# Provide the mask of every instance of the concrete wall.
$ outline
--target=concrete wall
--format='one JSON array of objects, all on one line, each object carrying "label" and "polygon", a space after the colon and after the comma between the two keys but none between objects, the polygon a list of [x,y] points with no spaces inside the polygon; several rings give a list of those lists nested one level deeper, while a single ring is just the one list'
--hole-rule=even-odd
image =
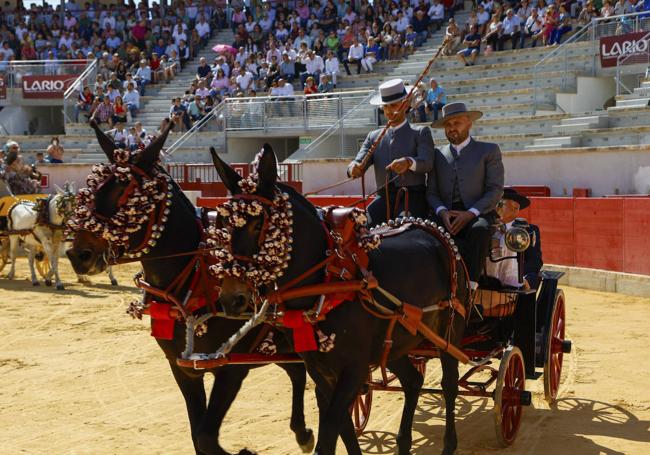
[{"label": "concrete wall", "polygon": [[62,115],[60,107],[45,107],[41,106],[37,107],[23,106],[6,106],[0,112],[0,133],[11,135],[58,135],[63,134],[64,129]]},{"label": "concrete wall", "polygon": [[271,137],[263,138],[242,138],[237,137],[233,138],[227,138],[226,154],[222,158],[229,163],[235,162],[239,163],[252,161],[255,155],[262,147],[264,143],[269,143],[275,152],[280,162],[290,156],[294,151],[298,149],[298,137],[293,137],[277,138]]},{"label": "concrete wall", "polygon": [[577,93],[556,93],[556,102],[559,107],[567,113],[579,114],[603,109],[604,103],[616,94],[616,83],[612,77],[593,77],[577,76]]}]

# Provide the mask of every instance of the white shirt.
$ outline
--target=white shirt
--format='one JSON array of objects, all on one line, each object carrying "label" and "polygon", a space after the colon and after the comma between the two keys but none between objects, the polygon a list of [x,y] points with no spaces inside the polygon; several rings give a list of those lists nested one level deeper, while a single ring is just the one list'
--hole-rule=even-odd
[{"label": "white shirt", "polygon": [[278,87],[276,92],[278,96],[293,96],[294,94],[294,90],[292,85],[287,82],[283,87]]},{"label": "white shirt", "polygon": [[502,25],[502,33],[505,35],[509,35],[515,33],[519,31],[521,21],[519,17],[514,14],[511,18],[507,17],[503,20]]},{"label": "white shirt", "polygon": [[340,72],[339,67],[339,62],[337,58],[336,57],[332,57],[325,60],[325,72],[329,74],[337,74]]},{"label": "white shirt", "polygon": [[440,20],[444,19],[444,7],[441,2],[436,5],[437,4],[435,4],[431,6],[428,12],[429,17],[433,20]]},{"label": "white shirt", "polygon": [[363,58],[364,56],[364,50],[362,45],[360,44],[354,45],[354,44],[350,46],[348,55],[348,59],[351,60],[359,60]]},{"label": "white shirt", "polygon": [[315,74],[324,70],[324,63],[322,58],[318,55],[314,55],[313,59],[307,59],[305,63],[306,69],[307,74]]},{"label": "white shirt", "polygon": [[535,33],[536,33],[540,31],[542,27],[541,22],[541,18],[538,16],[534,18],[533,16],[529,16],[525,24],[526,32]]},{"label": "white shirt", "polygon": [[204,37],[206,35],[210,33],[210,26],[207,22],[203,22],[203,23],[200,22],[196,24],[195,28],[200,37]]},{"label": "white shirt", "polygon": [[478,24],[480,25],[484,25],[486,23],[490,20],[490,15],[488,12],[484,10],[482,13],[478,12],[477,13]]},{"label": "white shirt", "polygon": [[[468,138],[461,143],[456,145],[451,143],[450,146],[453,146],[457,153],[460,158],[460,156],[462,151],[470,142],[472,138],[469,135]],[[476,217],[480,216],[480,211],[472,207],[468,211],[472,212]],[[438,215],[440,211],[444,210],[448,210],[448,208],[444,206],[440,206],[436,208],[436,215]]]},{"label": "white shirt", "polygon": [[236,77],[236,82],[239,87],[243,90],[247,90],[250,86],[253,79],[253,75],[248,71],[247,71],[243,74],[241,74]]},{"label": "white shirt", "polygon": [[123,96],[123,101],[125,105],[131,104],[135,106],[135,107],[139,109],[140,105],[139,104],[139,93],[135,89],[131,91],[126,91]]}]

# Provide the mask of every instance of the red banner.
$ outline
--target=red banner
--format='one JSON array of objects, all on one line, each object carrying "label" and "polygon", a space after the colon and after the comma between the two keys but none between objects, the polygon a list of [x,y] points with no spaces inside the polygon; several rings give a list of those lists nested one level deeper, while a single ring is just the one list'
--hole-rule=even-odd
[{"label": "red banner", "polygon": [[650,51],[650,40],[646,39],[642,39],[648,33],[644,31],[615,36],[605,37],[600,37],[600,58],[602,67],[612,67],[616,66],[618,57],[622,55],[635,55],[626,59],[622,64],[633,64],[640,63],[640,57],[643,57],[643,62],[647,62]]},{"label": "red banner", "polygon": [[77,79],[78,75],[27,75],[23,76],[23,98],[62,98],[64,93],[71,84]]},{"label": "red banner", "polygon": [[0,75],[0,99],[6,99],[6,86],[5,82],[4,75]]}]

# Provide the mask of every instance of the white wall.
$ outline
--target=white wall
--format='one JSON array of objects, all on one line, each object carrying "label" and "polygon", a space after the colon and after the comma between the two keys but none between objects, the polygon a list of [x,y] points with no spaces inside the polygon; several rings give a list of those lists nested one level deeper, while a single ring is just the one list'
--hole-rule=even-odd
[{"label": "white wall", "polygon": [[62,134],[63,130],[63,121],[60,107],[42,107],[14,106],[7,106],[0,111],[0,122],[4,128],[0,128],[0,134],[4,135],[8,134],[12,136],[32,134],[39,135],[48,134],[55,135]]},{"label": "white wall", "polygon": [[577,76],[577,93],[556,93],[556,104],[566,112],[574,114],[579,114],[596,110],[602,110],[604,103],[616,94],[616,84],[613,77],[595,77]]}]

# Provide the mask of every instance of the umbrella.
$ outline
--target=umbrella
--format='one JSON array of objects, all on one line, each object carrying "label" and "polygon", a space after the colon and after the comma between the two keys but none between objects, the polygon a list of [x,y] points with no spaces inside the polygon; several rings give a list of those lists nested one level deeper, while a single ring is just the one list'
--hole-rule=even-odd
[{"label": "umbrella", "polygon": [[237,50],[233,47],[229,45],[225,44],[216,44],[212,49],[214,52],[219,53],[224,53],[229,52],[233,54],[237,54]]}]

